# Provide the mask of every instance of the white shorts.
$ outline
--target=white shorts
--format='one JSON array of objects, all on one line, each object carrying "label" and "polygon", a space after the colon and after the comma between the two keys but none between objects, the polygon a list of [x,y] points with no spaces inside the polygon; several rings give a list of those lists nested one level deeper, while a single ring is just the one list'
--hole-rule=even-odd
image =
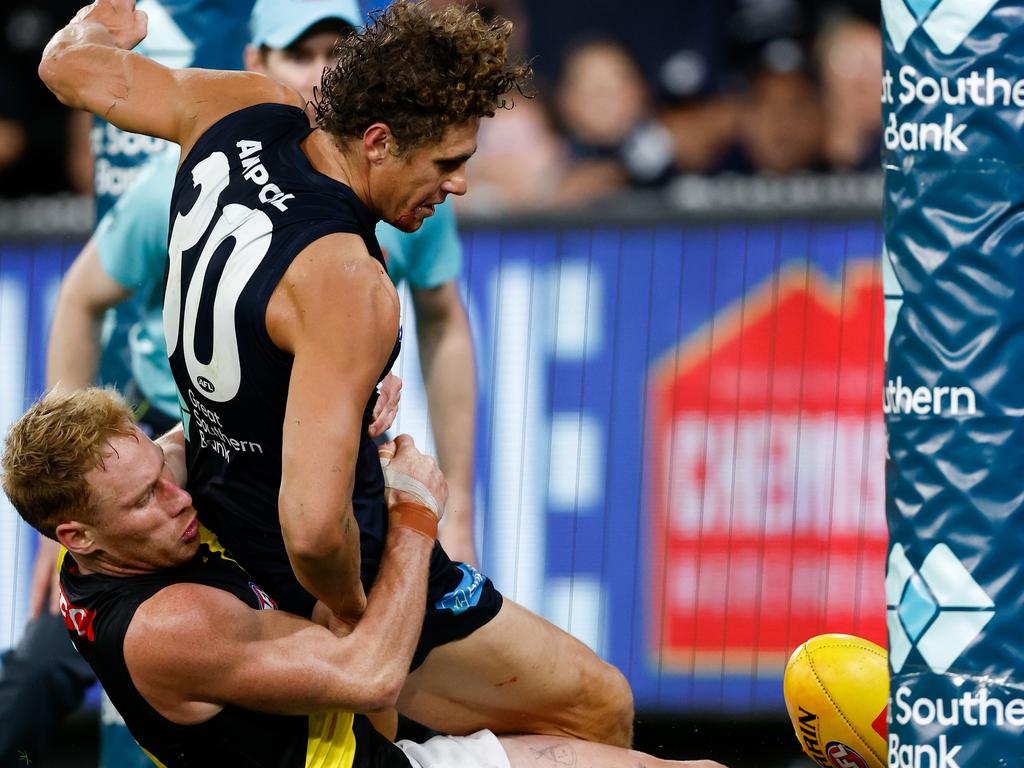
[{"label": "white shorts", "polygon": [[405,753],[413,768],[511,768],[508,758],[497,737],[488,730],[482,730],[464,737],[448,736],[436,736],[421,744],[406,740],[396,742],[397,746]]}]

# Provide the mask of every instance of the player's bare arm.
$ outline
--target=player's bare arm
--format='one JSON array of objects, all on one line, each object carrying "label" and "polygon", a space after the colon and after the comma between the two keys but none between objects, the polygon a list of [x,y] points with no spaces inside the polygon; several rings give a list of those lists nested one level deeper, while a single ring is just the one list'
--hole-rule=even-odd
[{"label": "player's bare arm", "polygon": [[445,524],[439,538],[446,552],[455,560],[477,564],[473,533],[473,453],[476,411],[470,406],[476,402],[476,376],[473,347],[469,325],[456,282],[452,280],[434,288],[417,288],[412,291],[420,350],[420,363],[427,394],[431,424],[439,462],[445,473],[451,490]]},{"label": "player's bare arm", "polygon": [[82,389],[95,383],[100,355],[102,323],[105,311],[130,297],[131,292],[107,274],[102,266],[95,239],[91,238],[70,267],[62,282],[52,322],[47,350],[46,375],[48,389],[57,386],[67,390]]},{"label": "player's bare arm", "polygon": [[284,612],[254,610],[223,590],[198,584],[180,584],[164,589],[140,607],[125,636],[125,657],[135,685],[150,704],[170,720],[184,724],[206,721],[228,703],[278,714],[304,714],[334,710],[370,712],[393,707],[408,670],[424,609],[426,574],[432,540],[408,528],[396,526],[389,533],[384,565],[365,614],[351,634],[341,639],[322,626]]},{"label": "player's bare arm", "polygon": [[250,73],[229,73],[195,69],[173,70],[131,51],[146,35],[147,21],[145,13],[136,9],[134,0],[97,0],[80,10],[72,20],[52,38],[44,50],[39,69],[40,78],[63,104],[94,113],[125,131],[150,135],[178,143],[186,153],[202,133],[221,117],[248,105],[264,102],[278,102],[303,106],[300,97],[293,91],[261,75]]},{"label": "player's bare arm", "polygon": [[366,603],[360,580],[359,530],[352,509],[354,474],[362,427],[363,410],[391,353],[398,331],[399,310],[396,292],[380,265],[371,258],[357,235],[337,234],[321,238],[302,252],[292,263],[268,304],[267,329],[275,344],[294,356],[283,432],[282,471],[279,511],[286,549],[295,574],[304,588],[342,617],[357,617]]}]

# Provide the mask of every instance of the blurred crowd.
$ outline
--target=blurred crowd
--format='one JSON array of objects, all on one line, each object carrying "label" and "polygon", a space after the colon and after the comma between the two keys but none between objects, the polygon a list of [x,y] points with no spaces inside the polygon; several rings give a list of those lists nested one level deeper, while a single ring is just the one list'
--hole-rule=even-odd
[{"label": "blurred crowd", "polygon": [[[515,21],[517,53],[532,59],[536,72],[534,92],[515,97],[515,107],[482,124],[478,153],[469,165],[470,192],[459,207],[479,212],[593,205],[631,188],[658,189],[682,175],[751,174],[785,175],[812,172],[873,170],[879,167],[881,50],[878,0],[650,0],[641,7],[619,0],[484,0],[483,9]],[[8,0],[0,9],[0,197],[91,191],[90,117],[64,109],[36,78],[36,65],[45,42],[78,9],[82,0]]]}]

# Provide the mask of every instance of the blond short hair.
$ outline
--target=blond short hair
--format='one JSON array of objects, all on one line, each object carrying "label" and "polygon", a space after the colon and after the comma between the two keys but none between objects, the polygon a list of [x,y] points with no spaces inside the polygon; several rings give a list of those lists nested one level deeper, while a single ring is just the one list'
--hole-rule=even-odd
[{"label": "blond short hair", "polygon": [[112,389],[91,388],[72,392],[49,392],[33,404],[12,426],[6,438],[2,460],[2,485],[4,491],[23,519],[42,534],[53,539],[57,525],[73,520],[90,521],[94,514],[94,502],[85,475],[91,470],[102,465],[112,437],[134,435],[134,427],[131,408],[119,393]]}]

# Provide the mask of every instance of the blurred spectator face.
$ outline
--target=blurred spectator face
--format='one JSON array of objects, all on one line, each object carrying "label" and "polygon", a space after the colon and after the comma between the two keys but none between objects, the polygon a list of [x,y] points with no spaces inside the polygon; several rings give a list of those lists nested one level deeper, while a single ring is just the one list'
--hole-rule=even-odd
[{"label": "blurred spectator face", "polygon": [[865,158],[865,154],[876,150],[881,129],[879,95],[879,84],[882,78],[881,39],[879,29],[866,21],[849,20],[841,23],[825,34],[821,42],[820,64],[826,129],[825,138],[825,154],[830,164],[837,168],[849,168],[877,162],[877,157]]},{"label": "blurred spectator face", "polygon": [[497,111],[494,117],[480,121],[477,151],[466,167],[467,178],[472,193],[452,201],[458,212],[492,212],[506,210],[544,209],[552,204],[567,161],[565,149],[551,128],[544,107],[535,99],[516,98],[514,109]]},{"label": "blurred spectator face", "polygon": [[820,160],[821,120],[816,90],[810,79],[800,71],[778,72],[765,70],[759,73],[752,82],[741,120],[740,130],[742,146],[757,172],[785,174],[811,169]]},{"label": "blurred spectator face", "polygon": [[574,50],[566,60],[557,93],[558,109],[564,125],[573,138],[595,147],[613,147],[621,143],[635,125],[643,119],[647,110],[647,88],[629,54],[620,46],[607,40],[584,44]]},{"label": "blurred spectator face", "polygon": [[721,159],[736,139],[736,129],[739,107],[735,99],[725,96],[714,96],[663,109],[662,118],[672,137],[675,166],[678,171],[687,174],[708,174],[718,170]]},{"label": "blurred spectator face", "polygon": [[339,38],[351,29],[341,22],[329,20],[313,26],[293,43],[284,49],[247,47],[245,55],[246,69],[265,74],[274,80],[299,92],[304,100],[312,101],[313,85],[319,85],[324,69],[337,63],[332,51]]}]

